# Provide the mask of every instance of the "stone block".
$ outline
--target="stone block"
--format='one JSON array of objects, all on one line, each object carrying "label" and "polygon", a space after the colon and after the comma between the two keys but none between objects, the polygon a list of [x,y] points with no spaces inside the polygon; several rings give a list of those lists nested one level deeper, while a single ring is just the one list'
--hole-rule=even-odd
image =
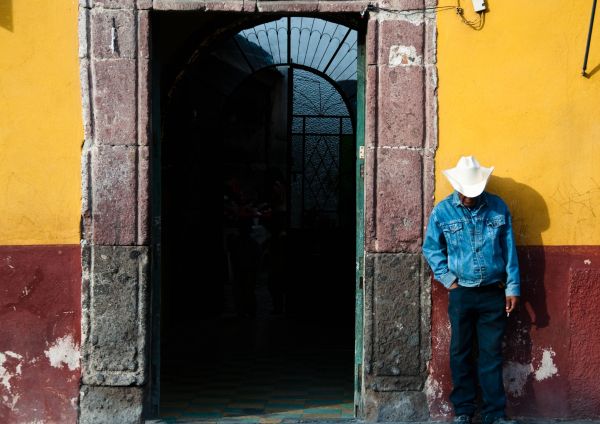
[{"label": "stone block", "polygon": [[376,190],[376,239],[375,248],[376,252],[419,252],[422,239],[422,160],[419,151],[398,149],[381,149],[377,149],[377,172],[375,184]]},{"label": "stone block", "polygon": [[426,154],[423,158],[423,205],[425,218],[423,222],[424,228],[427,224],[430,213],[434,206],[435,178],[435,158],[433,154]]},{"label": "stone block", "polygon": [[431,363],[432,355],[432,344],[431,331],[432,323],[431,319],[432,313],[432,300],[431,285],[432,281],[429,267],[419,251],[420,260],[421,258],[420,285],[420,336],[421,340],[420,353],[420,364],[423,377],[428,368]]},{"label": "stone block", "polygon": [[91,12],[91,43],[93,59],[101,59],[134,58],[136,54],[136,24],[133,10],[109,9],[100,9],[94,8]]},{"label": "stone block", "polygon": [[89,21],[90,10],[84,7],[79,7],[78,22],[78,37],[79,41],[78,56],[80,58],[89,58],[89,33],[88,31]]},{"label": "stone block", "polygon": [[137,190],[136,147],[126,146],[95,146],[92,150],[92,177],[91,182],[92,204],[92,238],[94,244],[103,245],[135,245],[137,236],[137,207],[138,203]]},{"label": "stone block", "polygon": [[424,25],[424,44],[424,64],[429,65],[435,64],[437,61],[437,27],[435,19],[426,19]]},{"label": "stone block", "polygon": [[376,227],[375,223],[376,215],[376,187],[375,183],[377,170],[376,165],[377,125],[377,86],[378,72],[376,64],[367,66],[365,96],[366,100],[365,105],[365,179],[364,183],[365,191],[365,247],[367,251],[374,251],[376,239]]},{"label": "stone block", "polygon": [[153,3],[152,5],[153,1],[151,0],[137,0],[136,2],[136,6],[138,10],[145,10],[152,9]]},{"label": "stone block", "polygon": [[138,25],[137,26],[138,36],[137,34],[138,42],[138,58],[149,59],[150,57],[150,18],[148,10],[140,10],[137,14]]},{"label": "stone block", "polygon": [[392,67],[397,66],[418,66],[423,64],[424,36],[425,25],[422,23],[416,24],[403,20],[384,20],[379,23],[378,38],[378,64]]},{"label": "stone block", "polygon": [[151,105],[150,93],[151,89],[151,80],[150,59],[138,59],[138,121],[137,125],[138,145],[149,145],[151,141],[151,122],[150,117],[151,113],[150,109]]},{"label": "stone block", "polygon": [[91,105],[91,94],[90,63],[88,59],[82,58],[79,63],[80,69],[81,98],[82,104],[82,112],[84,135],[84,140],[91,140],[93,136],[93,129]]},{"label": "stone block", "polygon": [[366,12],[367,7],[370,1],[366,0],[320,0],[318,6],[319,12],[332,13],[362,13]]},{"label": "stone block", "polygon": [[127,59],[92,61],[92,68],[94,85],[93,94],[94,138],[97,144],[126,145],[133,145],[137,143],[136,96],[136,65],[135,60]]},{"label": "stone block", "polygon": [[375,186],[377,168],[375,168],[376,150],[374,149],[365,149],[365,232],[365,250],[368,252],[372,252],[376,251],[377,235],[377,227],[375,224],[377,216],[376,212],[377,208],[376,200],[377,196],[375,191],[377,187]]},{"label": "stone block", "polygon": [[137,222],[138,226],[137,231],[137,245],[145,245],[149,244],[150,234],[150,222],[149,218],[150,214],[150,163],[149,146],[140,146],[138,149],[138,183],[137,212],[138,210]]},{"label": "stone block", "polygon": [[298,1],[280,0],[257,0],[256,7],[258,12],[262,12],[301,13],[308,13],[317,12],[319,9],[319,0],[302,0]]},{"label": "stone block", "polygon": [[378,376],[375,378],[368,379],[368,389],[378,392],[395,392],[409,390],[421,390],[424,385],[424,377],[419,375],[420,376]]},{"label": "stone block", "polygon": [[399,11],[414,10],[424,9],[424,0],[379,0],[376,4],[380,7]]},{"label": "stone block", "polygon": [[427,65],[425,68],[425,84],[424,88],[425,100],[425,136],[424,141],[425,145],[425,149],[428,154],[434,154],[438,146],[438,99],[437,95],[438,91],[438,87],[437,70],[435,65]]},{"label": "stone block", "polygon": [[366,57],[367,65],[376,65],[378,61],[378,25],[379,23],[375,16],[370,16],[367,26],[366,43]]},{"label": "stone block", "polygon": [[378,69],[376,65],[368,65],[367,68],[366,78],[365,99],[365,146],[368,148],[377,147],[377,134],[378,94]]},{"label": "stone block", "polygon": [[135,5],[135,0],[91,0],[94,7],[101,7],[107,9],[133,9]]},{"label": "stone block", "polygon": [[158,10],[166,10],[181,11],[190,10],[213,11],[230,11],[232,12],[244,10],[244,0],[189,0],[185,1],[177,0],[153,0],[153,9]]},{"label": "stone block", "polygon": [[364,397],[364,417],[365,421],[376,422],[410,422],[419,421],[423,422],[428,421],[429,416],[426,395],[421,391],[383,392],[378,392],[368,391]]},{"label": "stone block", "polygon": [[424,72],[422,67],[416,66],[398,66],[394,67],[379,65],[378,92],[386,94],[378,96],[378,118],[377,122],[378,136],[378,146],[405,147],[414,147],[419,148],[423,147],[424,129]]},{"label": "stone block", "polygon": [[143,384],[146,378],[146,346],[148,271],[148,249],[144,247],[112,246],[91,246],[91,264],[88,307],[84,313],[94,319],[88,319],[89,327],[84,336],[83,352],[84,356],[84,368],[83,383],[109,386]]},{"label": "stone block", "polygon": [[371,252],[376,250],[376,197],[376,173],[377,171],[375,166],[376,160],[376,155],[377,151],[373,148],[365,148],[365,161],[364,165],[365,169],[364,190],[365,196],[364,217],[365,223],[365,250]]},{"label": "stone block", "polygon": [[143,403],[143,389],[139,387],[107,387],[89,386],[85,385],[81,387],[79,407],[80,409],[79,424],[86,424],[114,423],[123,424],[134,424],[143,423],[142,411]]},{"label": "stone block", "polygon": [[373,350],[371,369],[376,376],[419,376],[421,371],[420,356],[420,291],[421,263],[419,254],[379,254],[374,257],[373,288],[373,317],[374,321]]},{"label": "stone block", "polygon": [[82,171],[81,180],[81,191],[82,195],[81,206],[81,238],[87,242],[91,242],[92,238],[92,207],[91,184],[91,142],[87,139],[82,147],[81,166]]}]

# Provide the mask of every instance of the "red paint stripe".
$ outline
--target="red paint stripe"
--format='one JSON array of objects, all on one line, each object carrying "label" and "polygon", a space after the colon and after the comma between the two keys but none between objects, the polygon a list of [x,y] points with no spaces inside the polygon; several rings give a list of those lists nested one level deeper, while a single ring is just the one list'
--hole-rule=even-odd
[{"label": "red paint stripe", "polygon": [[[519,311],[511,319],[506,340],[505,360],[510,363],[513,379],[507,383],[512,393],[509,397],[509,413],[516,416],[563,418],[600,418],[600,360],[596,359],[600,350],[600,327],[597,320],[589,317],[597,315],[600,302],[600,246],[522,246],[519,250],[522,284],[522,303]],[[435,282],[432,297],[432,359],[430,365],[429,398],[432,419],[447,419],[452,413],[448,400],[451,387],[448,360],[448,349],[450,334],[447,316],[447,292]]]},{"label": "red paint stripe", "polygon": [[80,369],[77,357],[80,345],[81,323],[81,258],[79,245],[46,245],[42,246],[0,246],[0,359],[5,372],[5,377],[0,385],[0,423],[38,422],[77,422],[77,403],[80,379]]}]

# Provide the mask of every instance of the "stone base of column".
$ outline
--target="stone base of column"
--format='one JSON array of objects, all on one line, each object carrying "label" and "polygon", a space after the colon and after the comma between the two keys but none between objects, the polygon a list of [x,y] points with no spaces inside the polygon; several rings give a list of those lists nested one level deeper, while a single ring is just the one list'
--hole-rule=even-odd
[{"label": "stone base of column", "polygon": [[80,407],[79,424],[86,424],[112,423],[127,424],[137,424],[143,422],[142,416],[143,408],[143,387],[114,387],[92,386],[85,385],[81,387],[80,398]]},{"label": "stone base of column", "polygon": [[368,391],[364,396],[364,414],[362,418],[367,421],[378,422],[428,421],[429,417],[427,399],[425,394],[421,391],[381,392]]}]

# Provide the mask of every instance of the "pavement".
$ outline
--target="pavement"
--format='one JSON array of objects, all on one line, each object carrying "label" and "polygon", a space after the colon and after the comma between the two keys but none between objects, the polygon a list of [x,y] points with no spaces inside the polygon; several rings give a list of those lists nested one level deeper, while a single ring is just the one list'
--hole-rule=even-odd
[{"label": "pavement", "polygon": [[[175,421],[171,420],[146,420],[144,424],[169,424],[173,423],[180,424],[246,424],[253,423],[268,424],[268,420],[255,420],[257,421],[238,419],[225,419],[217,421],[196,420],[182,419],[180,418]],[[354,419],[341,419],[329,420],[325,419],[319,420],[299,420],[288,419],[280,421],[281,424],[370,424],[370,422]],[[527,418],[525,419],[518,419],[519,423],[524,424],[600,424],[600,420],[576,420],[554,419],[541,419]],[[437,421],[425,421],[421,422],[387,422],[384,424],[445,424],[449,422]]]}]

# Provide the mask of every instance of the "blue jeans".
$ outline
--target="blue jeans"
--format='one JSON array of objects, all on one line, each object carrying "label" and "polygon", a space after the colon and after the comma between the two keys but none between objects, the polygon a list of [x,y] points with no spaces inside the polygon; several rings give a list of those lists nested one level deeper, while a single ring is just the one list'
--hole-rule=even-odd
[{"label": "blue jeans", "polygon": [[[478,372],[478,380],[482,391],[483,405],[481,413],[483,422],[488,423],[499,417],[503,417],[506,403],[502,374],[502,341],[506,326],[505,291],[498,284],[481,287],[459,287],[450,291],[448,311],[451,325],[450,363],[452,374],[453,389],[450,398],[457,416],[463,414],[472,416],[476,410],[477,382],[476,367]],[[478,356],[476,359],[473,353],[475,338],[478,345]]]}]

